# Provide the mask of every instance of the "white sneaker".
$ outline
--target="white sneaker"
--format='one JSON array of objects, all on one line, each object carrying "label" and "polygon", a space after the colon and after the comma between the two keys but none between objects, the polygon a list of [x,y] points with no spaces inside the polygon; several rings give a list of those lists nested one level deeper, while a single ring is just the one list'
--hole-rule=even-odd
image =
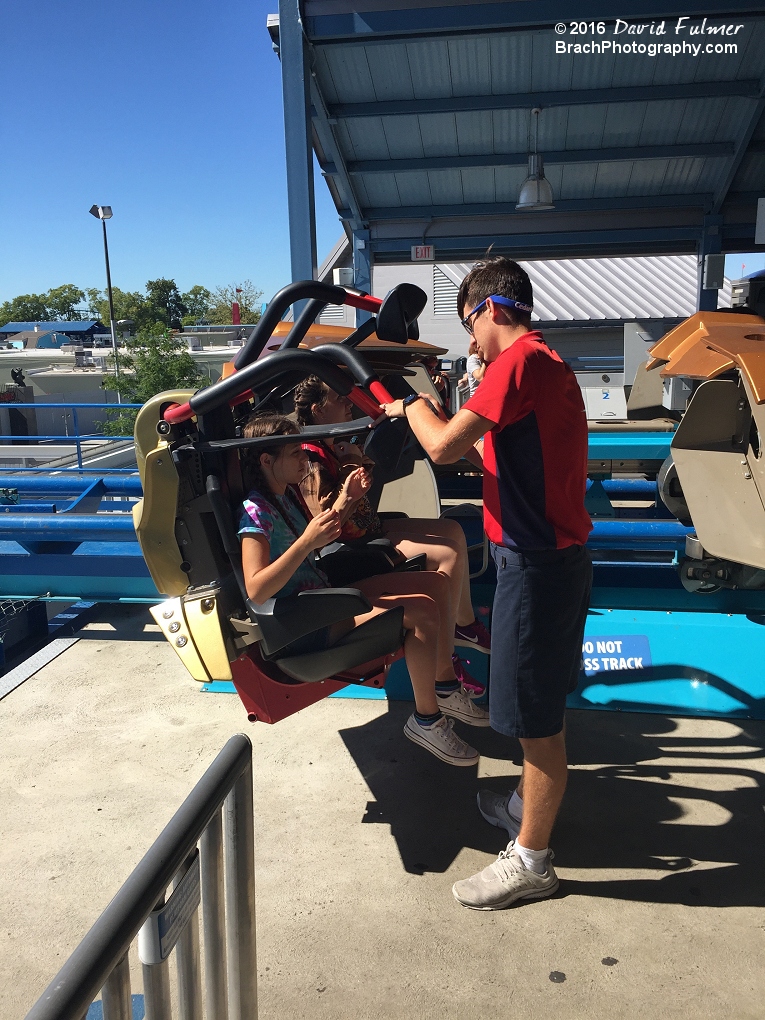
[{"label": "white sneaker", "polygon": [[526,868],[511,840],[505,851],[500,852],[497,860],[482,871],[468,879],[456,882],[452,891],[458,902],[473,909],[488,910],[503,909],[520,900],[542,899],[553,895],[559,887],[559,881],[552,865],[552,850],[548,855],[545,872],[538,874]]},{"label": "white sneaker", "polygon": [[477,794],[477,806],[483,818],[493,826],[505,829],[511,840],[516,840],[520,830],[521,822],[515,819],[508,811],[508,805],[513,793],[506,795],[501,795],[493,791],[481,789]]},{"label": "white sneaker", "polygon": [[453,730],[453,721],[443,716],[436,722],[428,726],[420,726],[413,713],[405,724],[404,733],[407,738],[423,747],[444,762],[457,766],[472,766],[478,763],[480,756],[478,752],[459,737]]},{"label": "white sneaker", "polygon": [[445,697],[438,696],[438,705],[443,714],[460,720],[470,725],[481,727],[486,727],[490,726],[489,712],[487,708],[475,704],[466,688],[462,686]]}]

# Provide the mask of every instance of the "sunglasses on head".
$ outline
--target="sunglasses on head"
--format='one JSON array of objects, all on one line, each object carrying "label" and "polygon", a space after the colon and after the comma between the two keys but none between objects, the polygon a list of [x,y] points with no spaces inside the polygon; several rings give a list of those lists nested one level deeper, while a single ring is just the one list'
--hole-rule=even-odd
[{"label": "sunglasses on head", "polygon": [[482,301],[466,316],[460,320],[466,331],[472,336],[474,333],[474,328],[473,324],[470,320],[479,313],[486,306],[486,302],[490,299],[495,303],[509,307],[515,307],[522,311],[531,312],[534,306],[498,295],[491,295]]}]

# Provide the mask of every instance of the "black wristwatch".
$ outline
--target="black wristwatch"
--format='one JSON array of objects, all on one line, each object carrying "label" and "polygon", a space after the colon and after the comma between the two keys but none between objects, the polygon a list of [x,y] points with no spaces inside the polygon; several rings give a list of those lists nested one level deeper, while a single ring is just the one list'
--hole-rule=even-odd
[{"label": "black wristwatch", "polygon": [[419,393],[413,393],[403,398],[402,405],[405,413],[408,407],[415,402],[421,398]]}]

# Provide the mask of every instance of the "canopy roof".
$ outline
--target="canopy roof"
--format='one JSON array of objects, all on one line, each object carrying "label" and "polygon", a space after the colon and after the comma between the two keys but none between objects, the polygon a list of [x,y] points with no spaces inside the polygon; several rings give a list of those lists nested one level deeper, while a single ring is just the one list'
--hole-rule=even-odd
[{"label": "canopy roof", "polygon": [[[572,34],[570,3],[517,1],[488,4],[472,0],[302,0],[301,11],[309,73],[311,138],[319,163],[347,232],[366,237],[376,262],[409,260],[411,245],[434,244],[437,260],[473,260],[489,248],[521,258],[753,251],[756,199],[765,193],[765,3],[743,0],[711,8],[703,2],[633,1],[619,7],[619,34],[612,8],[594,0],[576,6],[576,19],[604,22],[604,33]],[[514,209],[527,170],[532,107],[540,107],[539,144],[556,208],[542,212],[519,212]],[[620,52],[617,46],[684,46],[686,52]],[[280,0],[283,23],[296,0]],[[573,47],[598,44],[600,50],[577,53]],[[278,19],[271,18],[268,27],[278,41]]]}]

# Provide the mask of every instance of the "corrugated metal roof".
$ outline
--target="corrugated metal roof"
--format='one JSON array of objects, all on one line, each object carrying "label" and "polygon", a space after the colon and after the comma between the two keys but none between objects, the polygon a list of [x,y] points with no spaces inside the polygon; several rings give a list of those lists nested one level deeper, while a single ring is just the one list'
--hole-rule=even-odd
[{"label": "corrugated metal roof", "polygon": [[87,321],[66,321],[44,322],[10,322],[0,326],[0,333],[16,333],[26,331],[32,331],[47,332],[56,330],[65,333],[85,333],[91,331],[97,326],[104,328],[98,320],[89,320]]},{"label": "corrugated metal roof", "polygon": [[[376,259],[397,261],[423,229],[416,221],[429,222],[428,235],[459,257],[481,249],[460,242],[467,232],[484,239],[492,228],[474,217],[494,215],[487,205],[502,204],[499,250],[547,253],[558,248],[566,255],[596,251],[691,252],[701,240],[705,215],[719,210],[729,192],[735,192],[736,213],[723,222],[723,251],[753,243],[754,193],[765,189],[765,159],[760,158],[765,137],[765,114],[755,130],[748,157],[739,148],[762,107],[757,98],[762,83],[765,19],[758,15],[736,15],[746,28],[735,36],[737,52],[675,55],[554,53],[555,32],[541,11],[538,29],[526,26],[520,4],[443,3],[424,0],[302,0],[312,64],[342,165],[323,165],[338,203],[337,179],[356,200],[361,213],[339,208],[353,229],[369,229]],[[542,106],[538,141],[556,203],[577,202],[581,205],[545,212],[524,223],[514,212],[530,146],[531,107]],[[669,208],[665,198],[677,195],[684,212],[666,223],[656,211]],[[556,235],[556,241],[525,244],[526,237],[547,231]],[[670,24],[665,38],[642,36],[639,42],[675,41]],[[592,227],[588,213],[610,213]],[[584,238],[587,232],[610,231],[610,236]],[[428,11],[438,6],[438,29]],[[686,29],[702,19],[691,12]],[[744,240],[743,220],[753,236]],[[644,200],[661,198],[654,208]],[[708,41],[695,30],[695,41]],[[447,31],[443,19],[455,20]],[[401,237],[400,251],[391,244]]]},{"label": "corrugated metal roof", "polygon": [[[697,269],[696,256],[659,256],[526,261],[520,263],[530,276],[535,294],[533,320],[560,321],[688,317],[696,311],[696,291]],[[437,269],[454,284],[454,311],[456,311],[456,290],[473,265],[462,263],[439,263]],[[730,305],[731,283],[727,277],[718,301],[721,306]],[[442,286],[440,293],[440,311],[445,311],[446,297]]]}]

